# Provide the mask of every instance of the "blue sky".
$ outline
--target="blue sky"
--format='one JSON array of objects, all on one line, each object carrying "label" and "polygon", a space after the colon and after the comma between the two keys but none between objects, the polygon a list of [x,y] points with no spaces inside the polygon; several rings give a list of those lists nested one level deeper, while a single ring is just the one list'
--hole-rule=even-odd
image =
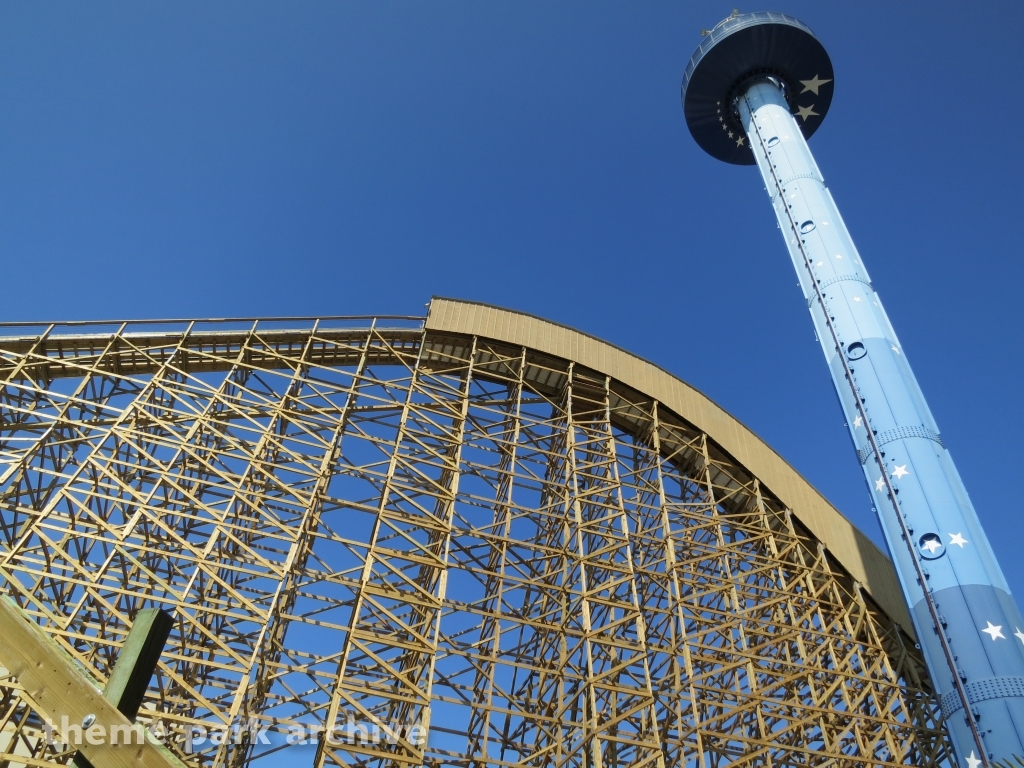
[{"label": "blue sky", "polygon": [[[312,314],[420,313],[433,293],[517,308],[580,328],[640,354],[700,388],[756,431],[878,542],[881,536],[789,260],[755,168],[726,166],[703,154],[686,131],[679,100],[680,77],[700,34],[730,12],[732,5],[714,2],[446,2],[126,3],[57,4],[7,2],[0,6],[0,248],[4,269],[0,320]],[[788,2],[766,8],[795,15],[815,30],[832,56],[837,80],[833,108],[811,146],[875,281],[1014,590],[1024,595],[1024,517],[1018,487],[1024,450],[1020,226],[1024,168],[1019,149],[1022,3]]]}]

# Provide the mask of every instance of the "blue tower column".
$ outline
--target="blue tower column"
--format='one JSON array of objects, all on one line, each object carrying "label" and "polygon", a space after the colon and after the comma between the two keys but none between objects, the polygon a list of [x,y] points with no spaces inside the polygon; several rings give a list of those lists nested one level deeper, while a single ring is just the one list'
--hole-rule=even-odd
[{"label": "blue tower column", "polygon": [[1024,621],[1016,604],[876,290],[805,140],[817,128],[831,101],[832,71],[828,56],[808,28],[796,20],[777,14],[731,16],[715,28],[691,59],[684,88],[684,104],[691,133],[710,154],[731,163],[758,165],[792,259],[884,532],[947,723],[963,765],[970,768],[1024,754]]},{"label": "blue tower column", "polygon": [[979,759],[940,635],[925,598],[928,589],[960,680],[977,715],[976,722],[987,751],[997,757],[1024,755],[1024,624],[987,539],[876,291],[778,83],[765,79],[754,82],[737,99],[737,107],[782,230],[879,516],[915,621],[915,627],[957,745],[968,762]]}]

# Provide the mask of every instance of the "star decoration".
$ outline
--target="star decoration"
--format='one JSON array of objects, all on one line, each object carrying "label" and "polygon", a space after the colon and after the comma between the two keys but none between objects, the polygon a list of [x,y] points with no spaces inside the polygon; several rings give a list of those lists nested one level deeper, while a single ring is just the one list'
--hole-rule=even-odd
[{"label": "star decoration", "polygon": [[968,768],[977,768],[981,765],[982,761],[976,757],[973,749],[970,756],[966,758],[968,766]]},{"label": "star decoration", "polygon": [[813,111],[813,104],[808,107],[798,107],[796,114],[800,117],[805,121],[811,116],[819,116],[819,114]]},{"label": "star decoration", "polygon": [[800,81],[804,88],[801,94],[810,91],[817,95],[819,94],[819,87],[832,81],[831,79],[819,79],[817,73],[812,79],[805,81]]},{"label": "star decoration", "polygon": [[840,260],[843,258],[842,255],[843,254],[836,254],[835,258]]},{"label": "star decoration", "polygon": [[962,550],[965,544],[969,543],[969,541],[963,538],[962,534],[959,532],[955,534],[949,533],[950,541],[950,545],[958,545]]},{"label": "star decoration", "polygon": [[824,262],[822,261],[818,261],[816,265],[816,266],[820,267],[823,266]]},{"label": "star decoration", "polygon": [[986,628],[981,629],[980,631],[989,634],[992,640],[994,641],[998,638],[1005,638],[1001,631],[1001,625],[994,625],[989,621]]},{"label": "star decoration", "polygon": [[724,121],[723,117],[719,116],[719,118],[718,118],[720,122],[722,122]]},{"label": "star decoration", "polygon": [[730,139],[734,138],[734,132],[730,131],[728,132],[728,136]]},{"label": "star decoration", "polygon": [[858,428],[862,427],[863,422],[862,418],[859,414],[853,422],[854,428]]},{"label": "star decoration", "polygon": [[911,473],[906,469],[906,465],[897,465],[892,473],[895,478],[900,479],[904,476]]},{"label": "star decoration", "polygon": [[858,296],[854,296],[856,297],[853,297],[853,301],[858,302],[858,303],[862,301],[862,298]]},{"label": "star decoration", "polygon": [[928,539],[926,543],[922,544],[922,549],[928,550],[930,554],[934,554],[937,549],[941,549],[943,545],[941,543],[938,539]]},{"label": "star decoration", "polygon": [[726,131],[728,130],[727,126],[724,125],[724,122],[723,125],[721,127]]},{"label": "star decoration", "polygon": [[876,480],[875,485],[876,489],[880,491],[885,488],[885,482],[883,477],[881,477]]},{"label": "star decoration", "polygon": [[745,146],[745,138],[740,136],[737,140],[737,145],[738,147]]},{"label": "star decoration", "polygon": [[900,355],[900,352],[898,348],[894,345],[892,345],[891,348],[897,355]]}]

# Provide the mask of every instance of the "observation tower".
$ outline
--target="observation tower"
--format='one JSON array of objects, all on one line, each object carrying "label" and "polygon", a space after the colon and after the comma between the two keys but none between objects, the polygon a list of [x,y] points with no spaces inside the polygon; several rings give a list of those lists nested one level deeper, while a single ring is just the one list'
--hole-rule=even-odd
[{"label": "observation tower", "polygon": [[823,121],[832,100],[834,77],[829,55],[810,29],[796,19],[773,12],[729,16],[708,33],[686,68],[682,98],[687,125],[696,142],[712,156],[728,163],[757,165],[791,256],[884,532],[953,738],[965,768],[1024,754],[1024,623],[987,539],[867,271],[806,143]]}]

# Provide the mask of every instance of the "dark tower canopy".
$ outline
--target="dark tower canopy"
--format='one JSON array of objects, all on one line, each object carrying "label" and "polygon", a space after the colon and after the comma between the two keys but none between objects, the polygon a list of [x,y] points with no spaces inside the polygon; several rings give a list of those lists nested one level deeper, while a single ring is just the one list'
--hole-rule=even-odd
[{"label": "dark tower canopy", "polygon": [[693,55],[685,71],[682,92],[683,107],[688,127],[696,142],[713,157],[734,164],[754,164],[754,157],[737,114],[732,105],[733,101],[752,80],[772,76],[782,83],[791,111],[796,115],[804,136],[808,138],[817,130],[829,108],[833,92],[833,68],[827,52],[808,27],[794,18],[779,13],[759,12],[731,16],[721,22],[707,35]]}]

